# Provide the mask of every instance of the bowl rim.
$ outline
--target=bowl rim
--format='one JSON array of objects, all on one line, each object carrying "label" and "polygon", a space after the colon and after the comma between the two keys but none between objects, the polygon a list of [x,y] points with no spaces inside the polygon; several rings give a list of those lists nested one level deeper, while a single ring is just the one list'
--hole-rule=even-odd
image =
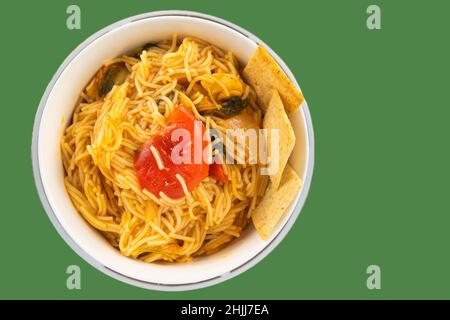
[{"label": "bowl rim", "polygon": [[67,233],[59,221],[48,200],[42,181],[38,156],[39,144],[39,130],[44,109],[55,84],[70,62],[87,46],[105,34],[126,24],[157,17],[170,17],[177,16],[197,18],[220,24],[226,27],[230,28],[258,44],[264,45],[290,79],[301,90],[293,74],[281,58],[267,45],[260,39],[248,31],[224,19],[198,12],[183,10],[164,10],[144,13],[136,15],[120,20],[105,27],[91,35],[75,48],[67,57],[59,67],[48,84],[39,104],[35,117],[32,136],[31,154],[32,158],[32,166],[35,183],[41,203],[50,220],[58,233],[69,246],[74,251],[84,260],[99,271],[119,281],[142,288],[161,291],[182,291],[198,289],[216,284],[225,281],[246,271],[255,265],[269,254],[285,237],[299,216],[309,193],[314,167],[314,132],[310,113],[305,99],[302,104],[303,113],[306,129],[308,154],[306,159],[305,176],[300,194],[290,216],[278,233],[265,247],[254,256],[237,267],[222,275],[205,280],[192,283],[170,284],[149,282],[129,277],[107,267],[102,264],[82,249]]}]

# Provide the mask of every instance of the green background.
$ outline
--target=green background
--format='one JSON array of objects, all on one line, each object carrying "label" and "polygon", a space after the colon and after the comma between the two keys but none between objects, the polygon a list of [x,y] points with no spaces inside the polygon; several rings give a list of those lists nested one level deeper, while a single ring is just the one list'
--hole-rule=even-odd
[{"label": "green background", "polygon": [[[0,25],[1,39],[1,135],[2,139],[0,233],[1,254],[0,273],[0,298],[139,298],[152,299],[197,298],[299,299],[308,298],[450,298],[449,215],[449,122],[450,111],[448,99],[449,71],[449,23],[450,1],[379,1],[375,0],[309,1],[188,1],[156,0],[108,1],[41,1],[2,1]],[[315,129],[316,147],[315,169],[311,191],[299,219],[282,243],[266,258],[250,270],[228,281],[208,288],[180,293],[165,293],[136,288],[109,278],[86,263],[65,244],[51,224],[38,199],[32,174],[30,149],[33,120],[40,99],[50,79],[68,54],[82,41],[97,30],[128,16],[161,9],[189,9],[215,15],[240,25],[261,38],[281,56],[296,76],[308,101]],[[369,4],[379,4],[382,11],[382,30],[371,31],[366,28],[366,9]],[[66,290],[66,267],[72,264],[80,265],[82,272],[82,290]],[[66,9],[69,4],[79,4],[82,15],[82,29],[70,31],[66,27]],[[366,267],[372,264],[381,266],[381,290],[368,290],[366,286]]]}]

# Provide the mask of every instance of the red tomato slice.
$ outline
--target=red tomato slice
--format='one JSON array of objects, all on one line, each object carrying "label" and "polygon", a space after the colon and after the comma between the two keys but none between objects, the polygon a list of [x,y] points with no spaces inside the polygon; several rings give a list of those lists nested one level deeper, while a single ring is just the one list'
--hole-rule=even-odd
[{"label": "red tomato slice", "polygon": [[217,180],[225,182],[228,180],[226,175],[223,169],[222,164],[214,163],[210,165],[209,171],[209,175],[216,179]]},{"label": "red tomato slice", "polygon": [[176,108],[169,116],[166,123],[170,124],[178,122],[193,123],[196,119],[193,113],[189,110],[183,106]]},{"label": "red tomato slice", "polygon": [[[203,160],[203,151],[207,146],[208,142],[203,140],[205,129],[204,125],[199,121],[195,117],[189,110],[182,106],[174,110],[168,119],[167,126],[156,135],[146,142],[136,156],[135,161],[135,168],[140,185],[159,198],[160,191],[171,198],[176,199],[184,196],[183,187],[175,175],[179,173],[184,180],[189,191],[193,189],[204,179],[208,176],[209,170],[209,165]],[[155,148],[158,154],[164,168],[160,170],[156,159],[151,149],[152,145]],[[178,139],[172,140],[178,129],[184,129],[183,133],[190,134],[187,136],[183,135]],[[195,158],[194,153],[200,151],[200,155]],[[179,163],[180,159],[185,159],[187,163]],[[179,156],[172,159],[172,153]],[[197,123],[197,134],[194,133],[196,127],[195,123]],[[187,155],[184,151],[188,151]]]}]

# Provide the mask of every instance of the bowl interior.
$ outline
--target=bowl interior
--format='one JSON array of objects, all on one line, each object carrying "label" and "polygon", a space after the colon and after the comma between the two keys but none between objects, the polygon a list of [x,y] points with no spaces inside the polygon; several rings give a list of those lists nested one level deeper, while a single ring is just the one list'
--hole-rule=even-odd
[{"label": "bowl interior", "polygon": [[[265,248],[278,233],[287,221],[300,196],[301,191],[268,241],[262,241],[251,225],[241,237],[219,252],[210,256],[199,258],[192,262],[183,264],[148,264],[122,256],[119,251],[114,248],[76,212],[66,192],[63,182],[63,171],[59,143],[61,135],[71,118],[72,111],[80,93],[93,75],[107,59],[118,56],[137,48],[147,42],[169,39],[175,31],[181,37],[188,35],[203,39],[224,49],[232,51],[244,66],[258,46],[253,40],[222,24],[199,18],[178,16],[164,16],[138,20],[131,23],[124,24],[102,35],[81,50],[61,73],[49,95],[42,116],[39,128],[38,145],[39,168],[46,197],[56,217],[67,234],[86,253],[102,265],[127,277],[151,283],[174,285],[195,283],[226,275],[250,260]],[[290,162],[301,178],[306,176],[308,148],[305,117],[301,107],[291,118],[297,139]]]}]

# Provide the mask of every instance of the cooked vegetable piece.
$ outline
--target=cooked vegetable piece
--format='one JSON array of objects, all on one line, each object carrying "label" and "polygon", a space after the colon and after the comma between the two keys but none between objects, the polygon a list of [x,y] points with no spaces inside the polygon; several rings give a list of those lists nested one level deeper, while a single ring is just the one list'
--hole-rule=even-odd
[{"label": "cooked vegetable piece", "polygon": [[219,181],[225,182],[228,180],[226,175],[223,169],[222,164],[216,163],[214,163],[210,165],[209,170],[209,175]]},{"label": "cooked vegetable piece", "polygon": [[223,73],[215,73],[210,76],[214,79],[209,79],[201,80],[201,84],[203,88],[207,91],[216,102],[220,103],[220,102],[233,96],[240,96],[243,94],[244,88],[242,81],[238,77],[231,74]]},{"label": "cooked vegetable piece", "polygon": [[[259,127],[258,123],[253,115],[249,113],[250,112],[247,108],[238,115],[229,118],[223,121],[223,126],[228,130],[241,130],[245,131],[250,130],[254,130],[256,137],[256,143],[258,143]],[[254,150],[254,148],[250,146],[251,142],[245,139],[243,144],[240,146],[245,148],[245,160],[248,161],[256,159],[258,154],[258,150]],[[233,140],[234,147],[232,148],[233,152],[238,149],[238,142]],[[227,152],[229,152],[231,148],[228,148]],[[231,142],[229,139],[227,143]]]},{"label": "cooked vegetable piece", "polygon": [[224,121],[224,127],[228,129],[242,129],[246,130],[249,129],[253,129],[258,130],[259,126],[257,122],[253,116],[251,114],[242,112],[239,115],[233,116],[229,118]]},{"label": "cooked vegetable piece", "polygon": [[112,89],[114,85],[118,85],[122,84],[126,80],[129,75],[129,72],[124,63],[116,63],[106,67],[107,69],[103,76],[99,90],[100,96],[105,96]]},{"label": "cooked vegetable piece", "polygon": [[[201,156],[200,163],[195,163],[195,159],[196,145],[200,145],[203,151],[207,147],[207,142],[202,140],[205,129],[204,125],[194,117],[191,111],[184,107],[177,107],[166,121],[168,125],[148,141],[143,146],[136,156],[135,161],[135,168],[140,185],[157,197],[160,197],[160,191],[174,200],[184,196],[183,187],[177,175],[180,175],[184,181],[189,192],[196,187],[200,182],[208,176],[209,170],[209,166]],[[191,139],[187,139],[183,136],[179,139],[175,141],[172,140],[174,131],[185,128],[189,133]],[[190,163],[178,163],[173,158],[173,154],[179,156],[183,159],[185,150],[190,151]],[[197,137],[194,133],[196,123],[201,126],[201,134]],[[192,142],[191,140],[198,139]]]},{"label": "cooked vegetable piece", "polygon": [[221,113],[225,116],[233,116],[238,114],[246,107],[247,103],[247,101],[238,96],[232,96],[231,98],[227,100],[222,102],[222,108],[220,109],[220,113]]}]

